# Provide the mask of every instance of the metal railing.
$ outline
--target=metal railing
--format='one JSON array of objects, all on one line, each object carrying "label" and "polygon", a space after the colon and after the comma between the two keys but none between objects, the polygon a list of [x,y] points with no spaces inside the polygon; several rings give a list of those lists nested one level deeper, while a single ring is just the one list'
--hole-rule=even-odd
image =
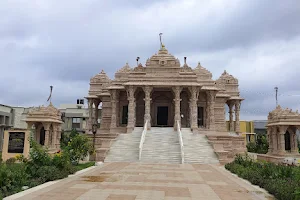
[{"label": "metal railing", "polygon": [[184,149],[182,135],[180,124],[179,119],[177,122],[177,131],[180,145],[181,155],[181,162],[183,165],[184,161]]},{"label": "metal railing", "polygon": [[141,160],[143,146],[145,139],[145,138],[147,131],[147,127],[148,121],[147,119],[144,125],[144,128],[142,133],[139,147],[139,160]]}]

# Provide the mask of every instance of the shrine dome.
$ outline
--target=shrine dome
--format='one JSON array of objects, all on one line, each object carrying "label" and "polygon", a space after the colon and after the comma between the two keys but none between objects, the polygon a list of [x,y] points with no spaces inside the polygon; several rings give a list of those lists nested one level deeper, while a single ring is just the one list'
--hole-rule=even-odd
[{"label": "shrine dome", "polygon": [[153,55],[150,59],[147,59],[146,63],[146,67],[167,67],[176,68],[180,68],[180,63],[179,59],[175,58],[173,55],[169,54],[168,50],[167,50],[163,44],[162,44],[161,48],[158,52],[158,53]]}]

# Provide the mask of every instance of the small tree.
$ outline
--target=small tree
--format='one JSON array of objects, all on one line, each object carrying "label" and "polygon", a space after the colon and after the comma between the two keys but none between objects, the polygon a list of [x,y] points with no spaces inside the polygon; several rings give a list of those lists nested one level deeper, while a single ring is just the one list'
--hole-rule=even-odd
[{"label": "small tree", "polygon": [[69,154],[71,161],[74,165],[76,165],[78,164],[80,160],[84,159],[92,150],[92,146],[90,142],[88,137],[85,135],[79,134],[74,131],[72,131],[70,135],[70,138],[68,144],[65,149]]},{"label": "small tree", "polygon": [[268,151],[269,145],[265,135],[259,134],[258,135],[256,141],[257,142],[252,142],[248,143],[246,147],[247,147],[248,152],[258,153],[262,154],[266,154]]}]

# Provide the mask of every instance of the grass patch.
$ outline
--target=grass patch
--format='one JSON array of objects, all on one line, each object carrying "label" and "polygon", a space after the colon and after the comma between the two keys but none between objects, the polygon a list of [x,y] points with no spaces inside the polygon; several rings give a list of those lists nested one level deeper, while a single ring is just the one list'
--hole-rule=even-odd
[{"label": "grass patch", "polygon": [[75,167],[76,171],[79,171],[86,168],[93,166],[95,166],[95,162],[89,162],[85,163],[81,163],[76,166]]}]

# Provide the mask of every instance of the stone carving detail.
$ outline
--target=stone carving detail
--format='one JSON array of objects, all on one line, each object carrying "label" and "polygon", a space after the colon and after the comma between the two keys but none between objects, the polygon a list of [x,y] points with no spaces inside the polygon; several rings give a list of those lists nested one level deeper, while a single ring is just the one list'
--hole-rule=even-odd
[{"label": "stone carving detail", "polygon": [[112,108],[111,117],[111,123],[110,128],[116,128],[117,126],[117,125],[116,118],[117,120],[116,111],[116,106],[117,100],[116,95],[117,97],[117,92],[116,90],[112,90],[110,91],[111,97],[111,110]]},{"label": "stone carving detail", "polygon": [[127,90],[127,97],[129,102],[128,107],[128,123],[127,127],[130,128],[134,128],[135,114],[135,107],[136,107],[135,105],[136,101],[135,103],[135,98],[134,93],[135,95],[135,90],[136,88],[132,86],[129,86]]},{"label": "stone carving detail", "polygon": [[282,119],[287,118],[287,119],[291,119],[295,118],[300,120],[300,114],[299,114],[297,109],[296,112],[294,112],[290,109],[286,108],[287,109],[282,109],[280,105],[278,105],[275,110],[274,110],[271,112],[269,112],[268,119],[270,121]]},{"label": "stone carving detail", "polygon": [[143,67],[141,63],[136,67],[135,66],[134,71],[137,72],[145,72],[145,68]]},{"label": "stone carving detail", "polygon": [[296,111],[294,112],[290,109],[287,108],[283,110],[279,104],[273,111],[269,112],[268,119],[268,132],[270,141],[269,144],[269,149],[268,154],[278,155],[282,156],[286,156],[286,150],[285,142],[286,144],[285,137],[285,133],[288,132],[290,137],[290,143],[291,151],[289,154],[295,155],[299,155],[297,144],[296,133],[297,127],[299,130],[299,127],[297,126],[300,122],[300,114]]},{"label": "stone carving detail", "polygon": [[125,63],[127,64],[116,72],[119,73],[126,73],[131,71],[131,69],[128,63]]},{"label": "stone carving detail", "polygon": [[147,59],[146,66],[147,67],[171,67],[180,68],[180,64],[179,60],[174,57],[173,55],[169,54],[167,49],[164,47],[159,50],[158,54],[153,55],[150,59]]},{"label": "stone carving detail", "polygon": [[236,120],[235,125],[235,130],[236,132],[240,132],[240,119],[239,121],[240,109],[241,101],[239,100],[238,99],[235,103],[235,122]]},{"label": "stone carving detail", "polygon": [[189,88],[191,95],[190,103],[191,119],[191,127],[192,129],[196,129],[198,128],[197,117],[198,119],[197,113],[198,115],[197,110],[197,104],[199,97],[199,90],[198,88],[193,86]]},{"label": "stone carving detail", "polygon": [[179,70],[182,72],[193,72],[193,69],[190,67],[185,63],[181,69]]},{"label": "stone carving detail", "polygon": [[174,93],[174,97],[175,97],[174,99],[175,107],[174,123],[174,127],[176,130],[177,126],[177,121],[179,121],[181,125],[180,109],[180,103],[181,99],[180,98],[180,94],[182,90],[183,89],[179,86],[176,86],[172,88]]},{"label": "stone carving detail", "polygon": [[61,118],[61,112],[53,106],[53,105],[50,101],[50,104],[46,107],[43,106],[35,107],[30,111],[29,110],[28,115],[29,117],[42,116],[47,116],[51,117],[49,116],[56,118],[60,120]]},{"label": "stone carving detail", "polygon": [[234,113],[233,109],[234,103],[231,101],[230,101],[226,104],[228,104],[229,110],[229,128],[230,126],[229,130],[232,131],[234,131],[234,127],[233,116],[233,111]]},{"label": "stone carving detail", "polygon": [[207,91],[207,100],[208,114],[207,112],[208,120],[208,129],[211,130],[215,130],[215,116],[214,111],[216,95],[217,92],[215,91]]},{"label": "stone carving detail", "polygon": [[91,83],[99,83],[110,82],[110,79],[109,78],[104,71],[103,69],[101,72],[92,78],[90,80]]},{"label": "stone carving detail", "polygon": [[205,68],[201,66],[200,62],[198,62],[198,64],[196,68],[195,67],[194,72],[198,75],[202,77],[200,78],[208,79],[212,79],[212,73]]}]

